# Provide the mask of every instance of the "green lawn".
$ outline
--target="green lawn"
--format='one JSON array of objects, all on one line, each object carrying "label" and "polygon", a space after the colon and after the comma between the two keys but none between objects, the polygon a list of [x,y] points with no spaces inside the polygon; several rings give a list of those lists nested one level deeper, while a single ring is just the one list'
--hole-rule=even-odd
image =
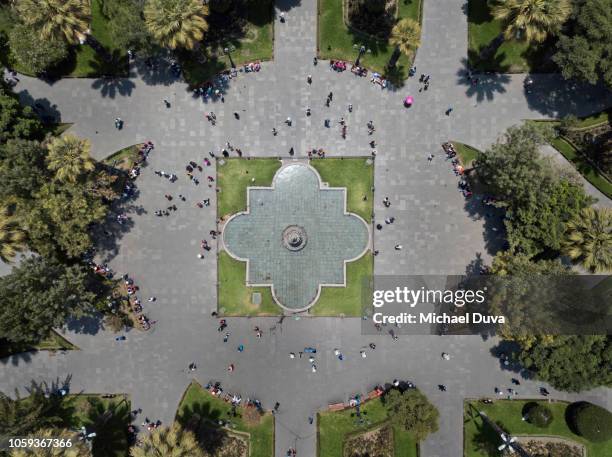
[{"label": "green lawn", "polygon": [[[569,403],[563,402],[548,402],[544,400],[536,402],[547,406],[553,412],[553,420],[547,428],[540,428],[522,420],[522,408],[530,401],[522,400],[497,400],[491,406],[477,401],[466,401],[464,405],[464,457],[497,457],[499,453],[496,448],[500,441],[496,433],[484,423],[474,410],[485,412],[490,419],[497,423],[505,430],[513,435],[536,435],[559,436],[578,442],[586,446],[588,457],[606,457],[612,455],[612,440],[602,443],[592,443],[573,433],[566,424],[565,417],[565,412]],[[489,443],[491,451],[487,451],[485,443]]]},{"label": "green lawn", "polygon": [[373,270],[373,254],[369,251],[358,260],[348,263],[346,269],[346,275],[347,287],[323,287],[319,299],[309,311],[313,316],[336,316],[343,315],[349,317],[358,317],[362,316],[362,296],[371,297],[371,293]]},{"label": "green lawn", "polygon": [[550,44],[545,43],[539,46],[515,41],[504,42],[497,50],[492,59],[481,60],[479,56],[481,51],[485,47],[502,32],[502,24],[492,17],[489,4],[493,3],[486,0],[468,0],[468,58],[470,67],[482,71],[491,71],[507,73],[514,73],[551,70],[543,65],[543,56]]},{"label": "green lawn", "polygon": [[314,167],[319,173],[323,181],[328,183],[330,187],[346,187],[348,193],[347,198],[347,210],[360,216],[368,223],[372,222],[373,208],[374,165],[367,163],[368,158],[358,157],[360,158],[331,158],[310,160],[310,165]]},{"label": "green lawn", "polygon": [[456,150],[462,165],[466,168],[470,168],[473,162],[477,156],[480,151],[477,149],[469,145],[454,141],[452,143]]},{"label": "green lawn", "polygon": [[[360,61],[363,66],[373,71],[384,73],[394,48],[386,42],[358,32],[348,27],[343,19],[343,0],[319,0],[318,11],[319,16],[318,23],[318,54],[321,59],[338,59],[348,61],[354,61],[358,54],[358,49],[353,46],[359,47],[363,45],[372,52],[366,52]],[[420,22],[421,0],[398,0],[399,6],[399,18],[412,18]],[[397,72],[389,76],[396,84],[407,78],[408,71],[413,59],[402,55],[397,65]]]},{"label": "green lawn", "polygon": [[612,109],[608,109],[583,118],[579,118],[575,129],[586,129],[601,125],[607,123],[612,123]]},{"label": "green lawn", "polygon": [[269,60],[273,59],[273,6],[262,8],[255,2],[249,2],[247,16],[248,22],[245,35],[239,39],[231,39],[219,46],[205,43],[209,59],[203,63],[199,62],[186,53],[181,59],[186,81],[194,86],[209,80],[215,75],[232,67],[230,60],[223,51],[224,47],[233,48],[231,52],[231,59],[237,67],[249,62]]},{"label": "green lawn", "polygon": [[[275,173],[280,168],[281,164],[280,160],[271,158],[245,159],[243,158],[225,158],[217,161],[217,185],[219,189],[218,195],[217,212],[219,219],[238,212],[246,210],[246,197],[247,187],[252,186],[270,186]],[[220,163],[221,160],[225,162],[222,166]]]},{"label": "green lawn", "polygon": [[600,191],[609,198],[612,198],[612,183],[599,173],[599,171],[589,163],[579,151],[571,144],[561,137],[556,137],[551,142],[552,146],[556,149],[569,161],[574,165],[579,173],[588,181],[592,184]]},{"label": "green lawn", "polygon": [[[219,313],[225,316],[258,316],[281,315],[282,311],[273,299],[270,287],[250,287],[246,286],[246,262],[239,261],[233,258],[225,251],[220,251],[218,258],[218,276],[219,280],[218,293],[218,309]],[[261,295],[261,304],[257,306],[251,303],[251,299],[254,292],[259,292]]]},{"label": "green lawn", "polygon": [[269,457],[274,455],[274,416],[270,413],[261,416],[257,424],[247,420],[243,416],[244,409],[237,408],[237,417],[231,415],[231,404],[213,396],[198,383],[193,381],[186,390],[178,407],[176,419],[181,424],[186,425],[194,414],[199,414],[200,420],[209,422],[213,427],[220,419],[231,422],[231,430],[249,434],[250,450],[249,457]]},{"label": "green lawn", "polygon": [[13,355],[26,352],[41,350],[49,351],[68,350],[74,350],[79,349],[55,331],[52,331],[49,336],[35,345],[19,344],[11,343],[0,339],[0,358],[4,358]]},{"label": "green lawn", "polygon": [[[73,77],[95,77],[105,75],[128,76],[128,65],[126,51],[115,45],[113,36],[107,26],[107,19],[102,13],[102,0],[92,0],[91,5],[92,16],[91,27],[91,33],[108,51],[113,57],[112,62],[108,63],[101,59],[89,45],[78,45],[73,47],[68,58],[55,69],[50,69],[50,73],[56,76]],[[0,31],[8,33],[14,22],[8,16],[8,6],[0,5]],[[13,62],[9,63],[18,71],[29,74]]]},{"label": "green lawn", "polygon": [[[362,418],[366,421],[366,425],[358,425],[354,407],[336,412],[324,412],[318,413],[317,427],[318,431],[318,444],[317,457],[343,457],[343,447],[347,435],[368,430],[387,421],[387,413],[379,397],[378,398],[365,402],[361,407]],[[412,435],[394,426],[395,456],[402,457],[418,457],[418,447]]]}]

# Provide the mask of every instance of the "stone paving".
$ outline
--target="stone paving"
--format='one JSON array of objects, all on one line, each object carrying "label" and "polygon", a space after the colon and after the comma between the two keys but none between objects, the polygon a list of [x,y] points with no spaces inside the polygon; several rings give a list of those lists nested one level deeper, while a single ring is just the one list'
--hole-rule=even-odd
[{"label": "stone paving", "polygon": [[[423,457],[455,457],[462,454],[462,399],[492,394],[494,386],[509,387],[514,372],[503,368],[490,352],[499,341],[477,337],[401,337],[395,342],[388,335],[362,336],[360,319],[279,319],[273,318],[229,319],[230,341],[225,345],[210,312],[216,309],[216,260],[213,254],[198,258],[200,240],[215,226],[215,205],[199,210],[194,202],[216,195],[204,182],[196,187],[181,172],[188,160],[202,160],[210,149],[217,151],[228,141],[242,149],[247,156],[286,156],[292,146],[299,158],[310,148],[323,147],[330,155],[368,155],[370,139],[377,140],[375,218],[394,216],[397,222],[374,234],[376,274],[462,274],[470,262],[489,259],[499,242],[499,221],[480,213],[477,202],[465,202],[439,145],[450,138],[484,149],[506,128],[527,118],[547,118],[570,113],[585,115],[612,105],[611,95],[579,89],[553,75],[534,75],[536,90],[526,95],[522,88],[523,75],[482,75],[482,83],[474,88],[466,81],[467,25],[464,0],[425,0],[422,44],[416,59],[417,73],[431,73],[430,91],[420,93],[414,78],[398,91],[382,91],[366,79],[330,71],[325,61],[313,66],[316,43],[316,0],[282,0],[277,5],[288,21],[275,24],[275,62],[264,63],[261,71],[232,79],[223,103],[203,103],[186,90],[186,84],[161,71],[152,75],[135,66],[132,78],[112,81],[69,79],[50,84],[23,76],[17,90],[25,102],[39,101],[73,125],[72,132],[91,139],[95,158],[102,158],[125,146],[148,139],[157,145],[137,182],[138,198],[126,209],[131,221],[123,226],[109,226],[114,236],[101,238],[101,252],[116,272],[130,273],[141,287],[141,299],[155,294],[157,302],[145,304],[145,312],[158,323],[147,333],[131,331],[123,343],[91,321],[72,322],[66,336],[81,349],[58,355],[44,353],[23,354],[0,361],[0,390],[23,389],[31,379],[48,379],[72,374],[71,392],[127,392],[146,417],[171,422],[180,398],[192,377],[204,383],[211,379],[219,380],[229,390],[260,399],[268,409],[277,401],[281,404],[276,424],[276,456],[283,456],[289,446],[297,446],[298,456],[316,456],[316,428],[306,420],[320,408],[396,378],[414,381],[441,411],[440,431],[421,444]],[[611,408],[610,390],[598,389],[576,396],[550,390],[554,398],[590,400]],[[179,210],[166,218],[155,217],[153,211],[167,206],[163,194],[186,195],[187,202],[176,202]],[[287,353],[300,351],[306,346],[317,346],[317,373],[312,373],[307,359],[290,359]],[[521,397],[536,397],[539,384],[525,379],[519,390]],[[156,169],[179,174],[176,184],[154,175]],[[343,116],[348,122],[348,137],[342,140],[337,122]],[[358,351],[372,341],[378,347],[363,360]],[[408,111],[401,105],[407,93],[415,96],[415,105]],[[219,120],[213,128],[202,115],[212,109]],[[125,121],[124,130],[116,131],[112,123],[117,115]],[[332,353],[341,347],[347,359],[340,363]],[[368,137],[366,124],[371,119],[378,130]],[[329,91],[335,93],[330,109],[323,105]],[[265,331],[262,339],[255,338],[254,325]],[[385,195],[393,202],[388,210],[380,202]],[[194,374],[186,369],[192,360],[199,366]],[[290,128],[282,124],[287,115],[295,121]],[[326,117],[333,121],[330,130],[322,126]],[[440,359],[443,351],[453,355],[450,361]],[[237,367],[232,374],[225,369],[231,362]],[[439,383],[447,384],[447,392],[437,391]],[[450,105],[455,109],[449,117],[443,113]],[[235,351],[238,344],[246,345],[243,354]],[[397,242],[405,246],[400,252],[392,249]],[[306,84],[306,74],[312,74],[313,85]],[[164,107],[163,98],[170,100],[171,108]],[[347,104],[353,103],[353,113],[347,113]],[[270,132],[274,126],[280,131],[276,137]]]}]

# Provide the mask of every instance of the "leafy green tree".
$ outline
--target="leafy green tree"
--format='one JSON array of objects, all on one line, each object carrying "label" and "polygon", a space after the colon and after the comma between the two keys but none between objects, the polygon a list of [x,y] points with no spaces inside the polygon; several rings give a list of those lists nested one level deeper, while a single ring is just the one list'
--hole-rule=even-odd
[{"label": "leafy green tree", "polygon": [[18,210],[23,229],[27,232],[30,245],[35,251],[42,255],[53,255],[59,253],[75,259],[92,246],[92,240],[89,232],[91,225],[102,220],[108,212],[108,207],[101,198],[89,194],[85,192],[82,184],[63,183],[51,181],[43,185],[35,195],[34,199],[21,206]]},{"label": "leafy green tree", "polygon": [[0,147],[0,180],[3,184],[0,187],[0,198],[5,201],[15,198],[20,199],[30,199],[33,195],[42,185],[45,180],[49,178],[45,163],[46,149],[37,141],[31,141],[23,139],[12,139]]},{"label": "leafy green tree", "polygon": [[538,378],[549,383],[556,388],[560,390],[576,392],[600,386],[612,387],[612,337],[603,335],[577,335],[575,336],[557,336],[549,343],[537,343],[528,348],[523,348],[518,355],[520,361],[526,369],[533,371]]},{"label": "leafy green tree", "polygon": [[503,31],[482,50],[480,58],[484,59],[492,57],[505,40],[513,40],[540,43],[544,41],[551,35],[556,35],[572,13],[572,5],[570,0],[498,0],[493,4],[492,13],[494,18],[502,22]]},{"label": "leafy green tree", "polygon": [[394,68],[402,53],[403,54],[409,57],[413,55],[420,45],[420,37],[421,33],[420,24],[412,18],[406,18],[397,22],[397,24],[392,28],[389,43],[395,47],[388,65],[389,68]]},{"label": "leafy green tree", "polygon": [[60,328],[64,326],[67,318],[72,316],[77,317],[87,314],[93,309],[96,296],[90,289],[91,278],[86,266],[79,264],[67,266],[52,258],[32,257],[25,260],[8,275],[0,278],[0,336],[16,343],[34,344],[47,337],[53,328]]},{"label": "leafy green tree", "polygon": [[209,7],[199,0],[147,0],[144,10],[145,23],[150,33],[162,46],[172,49],[180,48],[193,49],[197,43],[203,39],[205,33],[208,29],[207,17],[209,13]]},{"label": "leafy green tree", "polygon": [[10,139],[15,139],[19,138],[28,139],[34,139],[40,137],[42,130],[42,126],[39,120],[30,107],[23,107],[19,102],[17,98],[4,84],[0,83],[0,145]]},{"label": "leafy green tree", "polygon": [[502,141],[498,142],[485,152],[478,154],[476,172],[479,179],[488,187],[488,191],[499,198],[497,205],[506,209],[505,225],[510,246],[514,251],[519,251],[531,256],[548,249],[559,250],[565,229],[564,223],[592,201],[585,193],[580,183],[574,176],[554,167],[550,161],[541,157],[538,148],[553,134],[550,129],[543,130],[535,125],[528,123],[518,127],[512,127],[508,129]]},{"label": "leafy green tree", "polygon": [[91,18],[90,2],[86,0],[15,0],[14,7],[22,22],[33,30],[38,30],[41,40],[47,40],[51,39],[63,41],[69,44],[77,44],[84,39],[88,31]]},{"label": "leafy green tree", "polygon": [[174,423],[171,427],[160,427],[156,429],[151,433],[143,437],[139,445],[131,448],[130,453],[131,457],[204,457],[204,452],[200,447],[193,432],[183,429],[178,423]]},{"label": "leafy green tree", "polygon": [[612,34],[612,0],[576,0],[577,10],[576,19],[572,27],[566,33],[562,33],[557,44],[557,53],[552,57],[560,68],[564,78],[586,81],[592,84],[603,81],[608,87],[612,87],[612,42],[610,38]]},{"label": "leafy green tree", "polygon": [[68,54],[68,49],[65,42],[52,38],[41,40],[37,32],[30,27],[22,24],[18,24],[9,32],[9,43],[11,54],[22,68],[26,71],[33,74],[38,74],[58,63],[66,58]]},{"label": "leafy green tree", "polygon": [[42,429],[31,435],[32,438],[57,439],[57,438],[66,440],[70,439],[72,444],[71,448],[63,447],[42,447],[20,448],[14,448],[9,455],[11,457],[91,457],[92,454],[86,443],[78,439],[75,432],[67,429]]},{"label": "leafy green tree", "polygon": [[8,208],[0,206],[0,260],[6,263],[10,263],[18,253],[24,250],[26,246],[25,239],[25,234],[19,227],[16,219],[10,213]]},{"label": "leafy green tree", "polygon": [[572,11],[572,6],[570,0],[504,0],[496,3],[492,12],[494,17],[504,23],[504,37],[508,40],[514,39],[532,42],[543,42],[550,34],[556,34],[569,17]]},{"label": "leafy green tree", "polygon": [[571,419],[575,428],[581,436],[593,442],[603,442],[612,439],[612,413],[609,411],[599,406],[585,402],[578,406],[574,415]]},{"label": "leafy green tree", "polygon": [[435,433],[438,429],[439,412],[429,401],[425,395],[416,389],[410,389],[402,392],[394,388],[384,396],[384,402],[391,422],[401,427],[406,431],[411,432],[418,441],[425,439],[431,433]]},{"label": "leafy green tree", "polygon": [[47,146],[48,151],[47,162],[49,170],[55,172],[56,179],[73,183],[85,174],[95,169],[95,162],[90,155],[91,146],[89,140],[85,139],[81,139],[71,134],[67,134],[60,137],[53,137]]},{"label": "leafy green tree", "polygon": [[144,0],[104,0],[102,7],[102,11],[108,19],[108,26],[114,38],[115,44],[122,49],[130,49],[135,50],[144,55],[149,55],[153,53],[154,49],[154,44],[150,34],[147,29],[144,20],[143,12]]},{"label": "leafy green tree", "polygon": [[612,208],[596,208],[590,207],[584,209],[573,217],[566,225],[566,238],[563,244],[563,252],[573,260],[580,262],[584,268],[593,273],[602,273],[612,271]]}]

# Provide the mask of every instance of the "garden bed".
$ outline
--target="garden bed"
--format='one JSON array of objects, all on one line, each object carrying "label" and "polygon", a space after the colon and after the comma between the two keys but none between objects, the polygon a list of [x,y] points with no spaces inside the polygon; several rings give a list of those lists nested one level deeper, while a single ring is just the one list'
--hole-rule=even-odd
[{"label": "garden bed", "polygon": [[494,19],[491,13],[492,2],[485,0],[468,0],[468,60],[470,68],[480,71],[487,71],[503,73],[548,72],[555,71],[556,67],[545,57],[554,46],[553,39],[538,45],[515,41],[504,41],[491,58],[484,60],[479,57],[481,53],[502,31],[502,23]]},{"label": "garden bed", "polygon": [[0,359],[25,352],[40,351],[51,351],[51,352],[67,350],[74,350],[79,349],[71,343],[57,332],[53,331],[49,336],[38,343],[33,345],[18,343],[13,343],[9,341],[0,339]]},{"label": "garden bed", "polygon": [[[343,0],[318,0],[318,54],[321,59],[337,59],[351,62],[357,58],[360,46],[366,46],[367,51],[360,60],[360,65],[380,73],[385,73],[385,68],[389,61],[394,49],[386,40],[381,40],[357,30],[347,25],[344,13]],[[421,0],[398,0],[398,19],[409,18],[421,22]],[[412,60],[402,54],[397,64],[394,74],[389,76],[397,86],[407,78],[409,69],[412,64]]]},{"label": "garden bed", "polygon": [[[91,34],[106,50],[113,57],[111,62],[105,62],[89,45],[78,45],[71,48],[67,59],[48,71],[52,77],[92,77],[109,76],[128,77],[128,62],[126,51],[115,44],[113,35],[107,26],[108,19],[102,14],[102,0],[91,0]],[[10,19],[8,6],[0,5],[0,32],[8,33],[15,22]],[[2,61],[19,72],[34,77],[10,59],[9,55]]]},{"label": "garden bed", "polygon": [[[209,456],[238,457],[248,456],[253,457],[268,457],[274,455],[274,416],[270,413],[258,414],[254,417],[246,411],[255,408],[247,408],[237,407],[234,414],[231,404],[212,395],[194,380],[188,387],[184,394],[178,407],[176,419],[181,425],[194,431],[203,448]],[[220,421],[225,425],[221,426]]]},{"label": "garden bed", "polygon": [[390,433],[385,436],[392,440],[389,444],[392,449],[391,456],[418,457],[418,444],[411,434],[391,425],[388,421],[387,412],[380,397],[361,404],[361,418],[357,417],[355,407],[338,411],[329,411],[318,413],[317,428],[318,439],[317,446],[317,457],[346,457],[352,455],[345,453],[347,442],[355,442],[364,444],[364,438],[373,438],[367,433],[386,428],[390,429]]},{"label": "garden bed", "polygon": [[[564,438],[585,446],[589,457],[606,457],[612,454],[612,441],[600,443],[593,443],[573,433],[566,422],[566,411],[570,404],[566,402],[542,400],[498,400],[491,404],[487,404],[474,400],[465,400],[464,405],[464,457],[490,457],[499,455],[497,448],[501,443],[499,435],[478,416],[478,411],[484,412],[490,420],[496,423],[504,430],[513,436],[518,435],[527,436],[534,435]],[[543,405],[550,409],[553,415],[552,422],[546,427],[538,427],[523,419],[523,412],[525,405],[532,402]]]}]

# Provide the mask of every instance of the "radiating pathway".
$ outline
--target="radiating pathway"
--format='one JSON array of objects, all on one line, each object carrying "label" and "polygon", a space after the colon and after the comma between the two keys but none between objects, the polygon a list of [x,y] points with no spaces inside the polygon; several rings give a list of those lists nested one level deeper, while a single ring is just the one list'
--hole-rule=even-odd
[{"label": "radiating pathway", "polygon": [[[216,258],[197,259],[200,242],[215,225],[215,207],[197,209],[193,202],[216,194],[203,183],[196,187],[183,178],[182,169],[188,160],[200,160],[229,141],[251,156],[286,156],[291,146],[301,158],[309,148],[323,147],[329,156],[370,154],[369,140],[378,141],[376,164],[376,220],[393,215],[397,222],[375,233],[376,274],[462,274],[470,261],[488,259],[499,242],[499,221],[481,214],[477,203],[466,202],[456,188],[456,180],[442,154],[440,143],[451,138],[484,149],[508,127],[527,118],[553,117],[573,112],[582,116],[611,105],[610,95],[573,87],[554,75],[535,75],[536,90],[528,96],[522,90],[523,75],[482,76],[483,83],[475,87],[468,85],[464,71],[467,42],[467,21],[462,0],[425,0],[422,44],[416,60],[417,72],[431,74],[430,90],[418,93],[418,82],[411,78],[398,92],[382,91],[365,79],[330,71],[326,63],[312,64],[316,43],[316,0],[278,1],[276,11],[284,11],[286,23],[275,22],[275,61],[264,64],[261,72],[241,75],[230,83],[224,103],[203,103],[186,90],[186,85],[163,72],[150,74],[133,67],[133,77],[115,80],[65,79],[51,85],[24,76],[16,89],[24,101],[37,101],[58,112],[63,122],[74,122],[73,132],[91,139],[95,158],[102,158],[125,146],[148,139],[157,145],[138,182],[139,196],[127,211],[132,219],[126,230],[115,226],[116,239],[103,242],[110,265],[119,273],[129,272],[142,288],[141,299],[156,294],[157,302],[144,304],[146,314],[158,322],[150,333],[129,332],[125,342],[115,342],[113,334],[89,326],[71,327],[68,335],[82,350],[54,355],[48,353],[24,354],[0,361],[0,389],[7,392],[26,386],[30,380],[72,374],[72,391],[130,393],[134,407],[141,407],[148,418],[172,422],[180,396],[193,376],[204,383],[211,379],[220,380],[228,390],[261,399],[266,407],[281,403],[276,426],[276,455],[282,457],[290,446],[297,446],[299,457],[315,456],[316,428],[307,421],[318,409],[396,378],[413,380],[441,410],[440,431],[422,443],[423,457],[455,457],[462,454],[462,398],[491,395],[495,386],[508,387],[515,374],[502,370],[490,351],[497,342],[474,337],[402,337],[394,343],[388,335],[361,336],[359,319],[230,319],[230,343],[224,344],[209,313],[216,308]],[[170,218],[156,218],[152,211],[165,205],[164,193],[183,194],[187,199]],[[576,397],[551,390],[556,398],[592,400],[610,408],[610,391],[599,389]],[[311,373],[308,360],[290,360],[287,353],[300,351],[306,346],[317,346],[317,373]],[[153,169],[179,173],[179,181],[173,185],[153,174]],[[538,384],[525,380],[519,390],[521,396],[536,397]],[[214,128],[203,119],[204,111],[215,111],[219,123]],[[378,347],[364,359],[359,356],[359,349],[373,341]],[[348,137],[342,140],[337,123],[341,116],[347,119]],[[406,93],[415,95],[415,105],[408,111],[401,105]],[[114,129],[113,119],[120,116],[126,124],[122,132]],[[348,356],[340,363],[332,353],[337,346]],[[368,137],[366,122],[373,119],[377,133]],[[256,325],[265,330],[263,339],[256,339],[252,329]],[[331,108],[323,106],[329,91],[335,93]],[[196,373],[188,373],[186,367],[193,360],[199,365]],[[393,204],[388,210],[379,203],[386,195]],[[452,354],[450,362],[439,358],[442,351]],[[331,130],[322,127],[325,118],[333,120]],[[292,128],[282,124],[289,115],[294,120]],[[448,392],[438,392],[437,384],[447,384]],[[451,117],[443,114],[449,105],[455,107]],[[229,375],[227,364],[234,363],[237,371]],[[313,85],[306,84],[306,74],[313,74]],[[404,245],[402,252],[392,249],[397,242]],[[169,109],[162,104],[164,97],[172,101]],[[436,155],[430,164],[426,158],[430,152]],[[354,105],[353,113],[347,113],[348,102]],[[313,109],[310,118],[305,116],[306,107]],[[271,133],[272,126],[280,131],[276,138]],[[235,350],[242,342],[244,354]]]}]

